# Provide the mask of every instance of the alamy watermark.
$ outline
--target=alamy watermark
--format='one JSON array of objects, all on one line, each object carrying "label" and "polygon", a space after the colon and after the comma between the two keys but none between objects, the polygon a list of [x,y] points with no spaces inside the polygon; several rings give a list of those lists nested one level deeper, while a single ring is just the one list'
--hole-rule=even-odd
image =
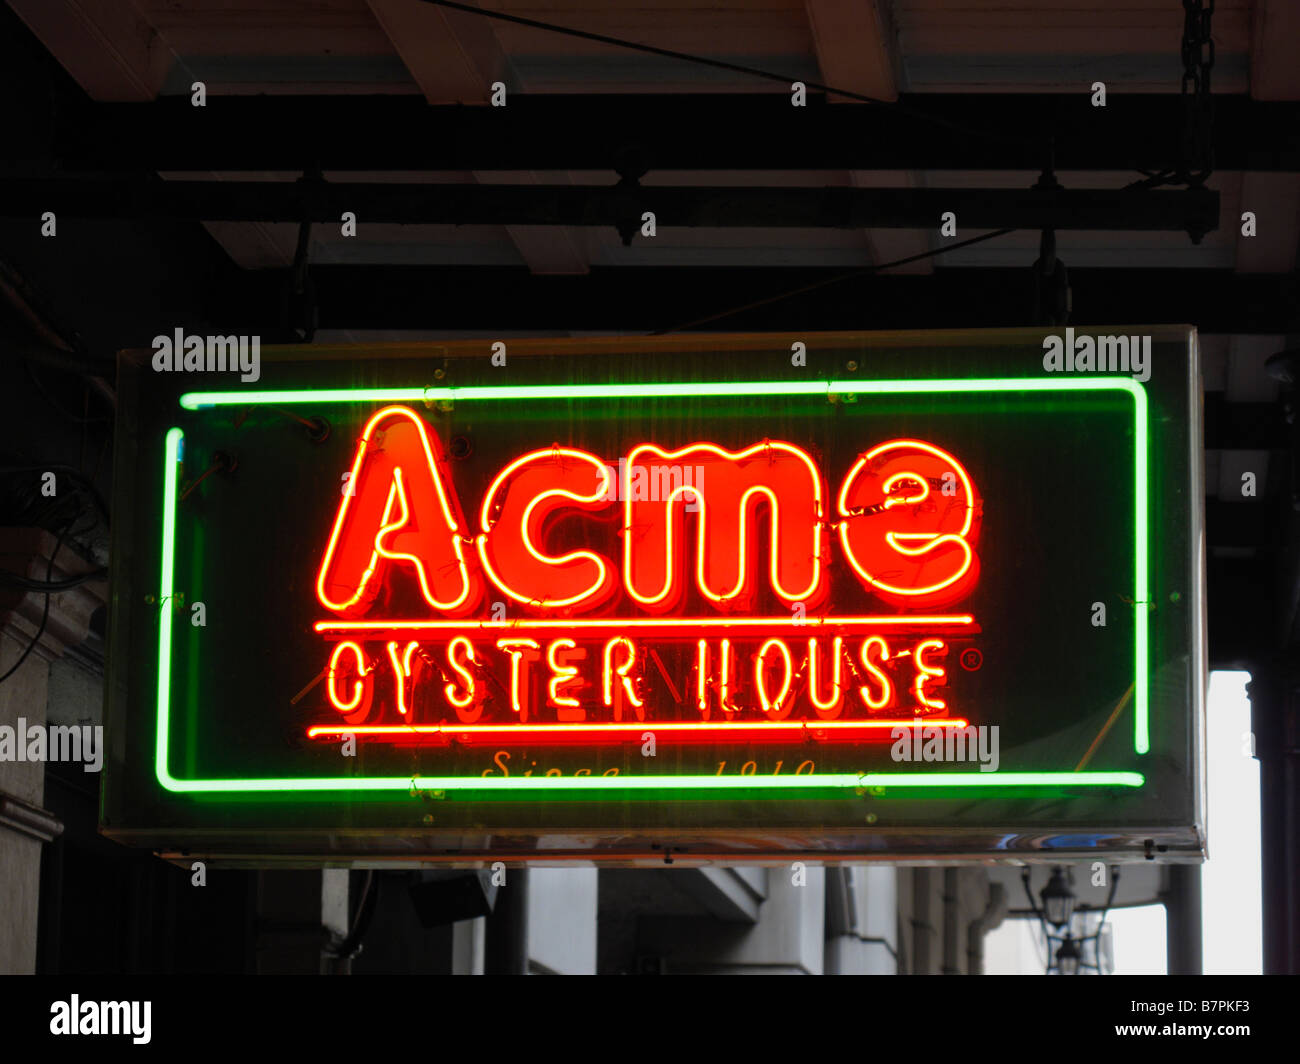
[{"label": "alamy watermark", "polygon": [[239,372],[241,381],[251,383],[260,380],[260,336],[211,336],[187,335],[178,327],[172,336],[159,334],[151,340],[154,351],[152,366],[156,372]]},{"label": "alamy watermark", "polygon": [[54,1035],[130,1035],[134,1044],[148,1044],[151,1039],[151,1001],[81,1001],[78,994],[72,994],[69,1001],[58,1000],[51,1003],[50,1033]]},{"label": "alamy watermark", "polygon": [[626,458],[618,458],[618,469],[606,464],[607,488],[599,501],[606,502],[625,501],[625,482],[630,493],[630,501],[668,501],[676,494],[683,496],[685,512],[698,512],[703,492],[704,467],[699,465],[655,464],[635,464],[628,479]]},{"label": "alamy watermark", "polygon": [[1043,338],[1043,369],[1048,372],[1102,372],[1131,374],[1137,381],[1144,383],[1150,379],[1151,336],[1077,335],[1072,327],[1064,329],[1064,338],[1054,334]]},{"label": "alamy watermark", "polygon": [[894,741],[890,757],[896,762],[980,762],[980,772],[997,772],[1000,761],[999,726],[967,726],[963,728],[933,725],[921,726],[922,719],[918,717],[913,725],[898,725],[891,730],[891,737]]},{"label": "alamy watermark", "polygon": [[36,725],[29,727],[25,717],[19,717],[15,725],[0,725],[0,761],[21,762],[82,762],[85,772],[100,772],[104,757],[103,726],[84,726]]}]

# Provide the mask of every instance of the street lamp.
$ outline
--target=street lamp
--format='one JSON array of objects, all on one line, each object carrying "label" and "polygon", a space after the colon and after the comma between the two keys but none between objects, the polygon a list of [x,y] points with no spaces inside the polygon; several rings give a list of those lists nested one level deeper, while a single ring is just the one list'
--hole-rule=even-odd
[{"label": "street lamp", "polygon": [[1057,968],[1062,975],[1074,975],[1078,974],[1081,957],[1081,953],[1075,940],[1067,933],[1056,953],[1055,959]]},{"label": "street lamp", "polygon": [[[1088,971],[1102,974],[1100,941],[1108,913],[1114,902],[1119,876],[1118,868],[1109,867],[1110,888],[1095,929],[1091,934],[1087,933],[1088,917],[1095,912],[1086,904],[1081,911],[1085,918],[1084,934],[1077,938],[1072,933],[1071,922],[1076,913],[1077,899],[1061,866],[1054,866],[1048,882],[1036,897],[1031,889],[1031,869],[1027,866],[1022,869],[1022,885],[1031,910],[1039,921],[1041,933],[1047,949],[1047,974],[1075,975]],[[1093,962],[1084,959],[1087,943],[1092,943]]]},{"label": "street lamp", "polygon": [[1074,911],[1076,899],[1065,878],[1062,870],[1059,866],[1054,868],[1049,881],[1040,893],[1043,907],[1048,922],[1058,929],[1068,924]]}]

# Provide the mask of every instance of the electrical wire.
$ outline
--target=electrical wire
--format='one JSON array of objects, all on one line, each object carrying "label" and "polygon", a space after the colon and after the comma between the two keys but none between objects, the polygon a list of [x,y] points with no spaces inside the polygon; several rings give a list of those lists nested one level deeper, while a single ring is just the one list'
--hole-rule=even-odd
[{"label": "electrical wire", "polygon": [[[789,85],[799,80],[807,88],[853,101],[886,107],[911,118],[952,132],[998,142],[1039,146],[1050,150],[1051,138],[1020,136],[962,124],[897,101],[890,101],[852,91],[744,65],[631,41],[624,39],[479,7],[454,0],[421,0],[421,2],[486,18],[630,50],[737,73]],[[1174,171],[1164,171],[1157,177],[1139,169],[1146,179],[1124,187],[1129,188],[1189,184],[1193,182]]]},{"label": "electrical wire", "polygon": [[[68,410],[52,396],[37,375],[30,361],[24,360],[24,369],[30,381],[52,409],[62,417],[72,423],[81,425],[108,424],[112,423],[112,418],[104,415],[92,416],[88,415],[77,415]],[[89,388],[84,390],[88,394]]]},{"label": "electrical wire", "polygon": [[8,583],[31,591],[55,593],[72,589],[94,580],[101,579],[108,574],[108,569],[102,567],[94,570],[58,581],[45,581],[33,580],[15,573],[0,570],[0,582]]},{"label": "electrical wire", "polygon": [[221,461],[214,461],[179,497],[178,502],[182,502],[209,476],[223,467],[224,463]]},{"label": "electrical wire", "polygon": [[[14,664],[0,678],[1,685],[22,666],[39,642],[47,627],[49,614],[51,591],[46,589],[41,621],[35,634],[27,647]],[[65,536],[76,520],[75,516],[64,527],[59,534],[54,548],[51,552],[47,566],[46,583],[50,584],[56,557],[64,541]]]},{"label": "electrical wire", "polygon": [[279,407],[271,407],[272,410],[292,420],[309,429],[314,431],[318,429],[317,425],[311,421],[287,409]]},{"label": "electrical wire", "polygon": [[110,517],[108,507],[91,478],[72,466],[57,464],[45,464],[43,465],[0,465],[0,474],[34,472],[43,473],[50,472],[63,474],[81,485],[82,489],[89,495],[102,516],[107,527]]},{"label": "electrical wire", "polygon": [[942,247],[889,262],[873,265],[825,279],[769,297],[655,332],[650,335],[663,335],[691,328],[783,300],[843,281],[940,255],[1002,236],[1015,231],[1011,228],[1005,228]]},{"label": "electrical wire", "polygon": [[771,71],[650,45],[602,34],[581,30],[450,0],[421,0],[429,4],[487,18],[661,57],[673,59],[789,85],[797,81],[814,90],[854,101],[887,107],[916,120],[965,135],[973,135],[1002,142],[1046,146],[1046,140],[966,126],[895,101],[890,101],[800,78],[794,78]]}]

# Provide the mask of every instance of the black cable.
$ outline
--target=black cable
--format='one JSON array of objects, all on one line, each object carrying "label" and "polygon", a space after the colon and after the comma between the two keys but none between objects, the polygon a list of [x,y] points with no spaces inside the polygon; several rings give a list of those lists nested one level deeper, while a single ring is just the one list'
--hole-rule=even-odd
[{"label": "black cable", "polygon": [[33,385],[49,405],[53,409],[61,416],[72,423],[82,425],[111,423],[112,418],[108,416],[83,416],[74,414],[61,405],[49,392],[39,379],[30,361],[24,359],[24,366],[26,374]]},{"label": "black cable", "polygon": [[[470,14],[585,40],[743,74],[789,85],[801,79],[743,65],[630,41],[623,39],[478,7],[453,0],[422,0],[422,2]],[[854,101],[892,108],[901,114],[951,131],[1006,143],[1048,145],[1050,141],[1006,134],[978,127],[966,126],[895,101],[889,101],[811,81],[802,81],[805,87]],[[1189,179],[1179,176],[1173,171],[1165,171],[1158,177],[1140,169],[1146,180],[1133,183],[1124,188],[1153,187],[1174,184],[1192,184]]]},{"label": "black cable", "polygon": [[103,578],[108,572],[108,568],[100,568],[59,581],[39,581],[0,569],[0,581],[8,583],[33,591],[55,593],[72,589],[91,581]]},{"label": "black cable", "polygon": [[103,517],[106,525],[109,525],[109,509],[91,478],[72,466],[57,464],[47,464],[43,465],[0,465],[0,473],[45,472],[60,473],[81,484],[90,496]]},{"label": "black cable", "polygon": [[[0,570],[0,580],[45,595],[40,625],[28,646],[11,668],[0,677],[1,684],[15,673],[25,662],[41,639],[48,624],[51,594],[67,590],[103,576],[108,571],[104,568],[58,581],[52,579],[57,554],[69,537],[80,516],[89,510],[83,504],[61,528],[47,564],[46,580],[36,581],[16,573]],[[84,487],[78,487],[54,500],[42,515],[42,519],[69,501],[81,503],[84,494],[90,494],[97,505],[103,506],[91,484],[88,493]],[[78,480],[88,480],[71,467],[57,466],[36,466],[32,467],[0,467],[0,471],[47,471],[53,469],[61,470]],[[78,533],[88,531],[98,523],[92,514],[92,523]]]},{"label": "black cable", "polygon": [[98,527],[101,519],[95,507],[86,504],[86,497],[89,493],[84,486],[75,484],[70,488],[52,497],[40,493],[33,487],[26,493],[20,490],[14,491],[1,503],[7,524],[45,528],[52,532],[56,530],[64,518],[52,519],[71,502],[78,507],[72,517],[74,522],[84,515],[89,519],[87,523],[69,532],[68,537],[73,540]]},{"label": "black cable", "polygon": [[222,468],[222,462],[214,462],[188,487],[183,491],[179,497],[178,502],[182,502],[208,477]]},{"label": "black cable", "polygon": [[816,289],[875,272],[900,266],[986,241],[1016,231],[1011,228],[998,230],[949,245],[889,262],[877,264],[842,274],[740,306],[735,307],[707,317],[694,320],[652,333],[651,335],[663,335],[707,323],[739,313],[784,300]]},{"label": "black cable", "polygon": [[819,83],[729,62],[644,44],[593,32],[580,30],[449,0],[422,0],[422,2],[470,14],[594,42],[778,82],[788,86],[799,80],[810,89],[860,102],[893,108],[899,113],[959,133],[1010,143],[1043,145],[1045,141],[965,126],[894,101],[889,101]]},{"label": "black cable", "polygon": [[[51,592],[46,590],[41,622],[30,643],[12,667],[0,677],[1,685],[22,666],[39,642],[47,626],[49,613]],[[49,583],[53,572],[55,559],[61,547],[67,532],[75,520],[75,516],[63,529],[58,536],[55,546],[50,555],[47,567],[46,583]]]},{"label": "black cable", "polygon": [[[89,521],[82,527],[71,530],[68,535],[71,542],[77,542],[78,538],[87,534],[93,531],[99,527],[100,521],[98,515],[94,512],[92,508],[86,508],[84,512],[89,513]],[[80,492],[73,495],[79,496]]]},{"label": "black cable", "polygon": [[271,407],[272,410],[290,419],[311,430],[315,430],[319,427],[310,420],[306,419],[290,410],[278,407]]},{"label": "black cable", "polygon": [[[78,506],[64,532],[65,542],[77,545],[87,557],[94,552],[82,539],[95,531],[101,526],[101,519],[93,507],[85,503],[86,492],[81,487],[75,487],[50,501],[39,512],[35,512],[36,501],[23,504],[10,513],[9,523],[46,529],[52,532],[58,529],[61,519],[53,517],[69,503]],[[98,572],[78,574],[47,582],[36,580],[21,574],[0,568],[0,584],[6,583],[34,591],[59,591],[66,590],[106,574],[107,568],[97,566]],[[83,517],[88,519],[78,524]]]}]

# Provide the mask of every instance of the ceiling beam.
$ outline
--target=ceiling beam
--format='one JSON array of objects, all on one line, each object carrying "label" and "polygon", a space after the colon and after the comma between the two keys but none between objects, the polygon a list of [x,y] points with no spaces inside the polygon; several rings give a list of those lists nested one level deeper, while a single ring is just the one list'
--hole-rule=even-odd
[{"label": "ceiling beam", "polygon": [[[932,248],[939,235],[916,230],[878,229],[866,231],[865,239],[870,251],[872,262],[878,264],[913,259],[895,270],[899,272],[925,274],[932,272],[935,264],[933,258],[915,258]],[[900,185],[909,188],[918,187],[918,176],[912,171],[890,173],[873,171],[851,171],[849,177],[854,188],[875,189]]]},{"label": "ceiling beam", "polygon": [[156,98],[174,61],[178,58],[133,0],[10,0],[9,5],[28,27],[93,100],[121,102],[150,101]]},{"label": "ceiling beam", "polygon": [[[881,100],[896,101],[902,78],[901,58],[889,3],[884,0],[804,0],[823,83]],[[863,234],[873,262],[880,263],[912,258],[929,249],[929,242],[924,232],[876,231]],[[850,182],[854,187],[869,188],[902,182],[911,187],[917,183],[913,172],[885,175],[869,171],[851,171]],[[930,259],[917,259],[900,269],[913,273],[928,273],[933,268]],[[854,102],[845,97],[829,93],[829,103]]]},{"label": "ceiling beam", "polygon": [[[541,275],[574,275],[588,272],[590,265],[580,234],[569,226],[549,225],[506,225],[507,232],[519,253],[533,273]],[[492,187],[493,182],[535,187],[544,182],[544,176],[530,172],[487,173],[475,172],[473,176],[487,188]],[[551,174],[552,179],[569,176],[566,174]]]},{"label": "ceiling beam", "polygon": [[[92,0],[17,0],[9,6],[19,15],[51,55],[93,100],[135,102],[155,100],[173,64],[179,62],[178,56],[132,0],[106,4]],[[209,232],[241,261],[287,265],[292,259],[263,227],[208,223]],[[18,52],[24,48],[23,40],[6,40],[6,45]],[[0,36],[16,37],[12,30],[0,23]],[[203,176],[216,180],[216,174],[208,170]],[[12,55],[6,55],[0,62],[12,62]]]},{"label": "ceiling beam", "polygon": [[743,187],[395,184],[391,183],[279,182],[65,178],[0,180],[0,217],[37,219],[44,210],[69,218],[175,218],[208,221],[337,222],[346,210],[368,223],[551,226],[640,227],[643,212],[654,212],[658,227],[902,229],[937,230],[946,211],[956,215],[957,239],[998,228],[1112,231],[1185,231],[1199,236],[1218,227],[1219,193],[1204,188],[1171,190],[853,188],[845,187]]},{"label": "ceiling beam", "polygon": [[[1178,95],[1115,96],[1105,108],[1091,108],[1086,92],[1069,95],[920,94],[900,97],[901,103],[971,132],[946,130],[884,106],[830,106],[817,97],[805,108],[790,107],[788,95],[512,95],[506,107],[431,106],[416,96],[225,97],[196,110],[185,96],[143,104],[96,104],[64,108],[55,116],[54,145],[57,159],[68,169],[177,171],[302,170],[313,165],[330,170],[618,170],[631,150],[648,169],[781,170],[1042,170],[1047,153],[1032,137],[1054,133],[1056,171],[1162,169],[1178,163],[1183,103]],[[1300,172],[1300,104],[1254,101],[1244,95],[1215,97],[1215,156],[1218,169]],[[980,135],[988,129],[1029,137],[1029,142]]]},{"label": "ceiling beam", "polygon": [[[409,0],[368,0],[368,4],[429,103],[488,104],[494,81],[505,85],[508,108],[510,96],[522,86],[488,19]],[[546,228],[507,226],[507,232],[530,269],[537,274],[582,274],[589,265],[575,234],[562,227]],[[518,184],[537,184],[537,176],[527,171],[513,173],[509,179]],[[490,184],[494,176],[473,172],[474,179]]]},{"label": "ceiling beam", "polygon": [[1236,268],[1243,272],[1285,272],[1295,267],[1300,246],[1300,177],[1293,173],[1246,173],[1241,176],[1240,209],[1254,215],[1254,234],[1249,236],[1243,233],[1244,222],[1234,218],[1233,223],[1237,225],[1236,246]]},{"label": "ceiling beam", "polygon": [[1255,0],[1251,37],[1250,72],[1250,94],[1256,100],[1285,101],[1300,101],[1300,64],[1296,60],[1296,44],[1300,39],[1300,6],[1292,0]]},{"label": "ceiling beam", "polygon": [[[323,329],[407,330],[598,331],[652,331],[668,329],[845,275],[845,271],[817,268],[653,268],[596,266],[582,277],[537,277],[521,267],[321,266],[312,267]],[[1033,323],[1032,290],[1027,260],[1024,268],[939,268],[931,276],[860,274],[698,326],[705,331],[759,331],[1008,327]],[[1295,275],[1238,275],[1227,269],[1070,269],[1074,323],[1080,327],[1184,322],[1217,333],[1285,333],[1288,321],[1300,324],[1300,279]],[[284,285],[281,271],[244,272],[233,291],[210,295],[232,318],[231,328],[253,325],[275,309]]]},{"label": "ceiling beam", "polygon": [[[805,0],[805,5],[824,84],[879,99],[891,101],[897,99],[901,64],[889,7],[885,0]],[[846,97],[832,96],[832,102],[846,101]]]},{"label": "ceiling beam", "polygon": [[493,81],[502,81],[511,91],[517,88],[511,67],[487,19],[408,0],[367,0],[369,8],[430,104],[488,104]]}]

